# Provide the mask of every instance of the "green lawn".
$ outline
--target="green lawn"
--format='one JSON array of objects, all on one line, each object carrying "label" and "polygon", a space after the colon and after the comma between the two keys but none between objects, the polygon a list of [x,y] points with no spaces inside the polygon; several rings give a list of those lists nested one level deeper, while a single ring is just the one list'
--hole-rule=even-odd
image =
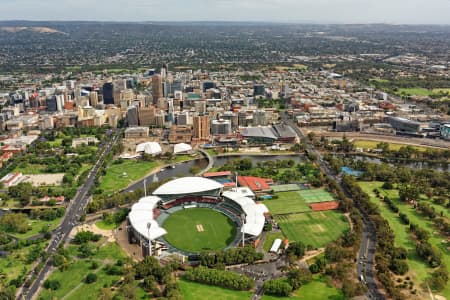
[{"label": "green lawn", "polygon": [[[354,143],[355,147],[359,148],[370,149],[377,149],[377,144],[381,143],[379,141],[365,140],[355,140]],[[404,144],[392,143],[388,143],[389,145],[389,149],[398,151],[401,147],[405,147],[408,145]],[[427,150],[428,148],[424,146],[411,146],[412,148],[417,149],[417,150],[422,152]]]},{"label": "green lawn", "polygon": [[349,225],[347,219],[342,213],[335,211],[325,211],[323,212],[318,212],[302,213],[283,216],[275,216],[275,220],[277,221],[286,237],[292,241],[300,241],[307,245],[311,245],[314,247],[322,247],[340,237],[345,231],[349,229]]},{"label": "green lawn", "polygon": [[264,203],[268,208],[272,215],[305,212],[310,212],[311,209],[306,202],[300,195],[300,191],[292,191],[288,192],[283,192],[275,193],[278,197],[278,199],[269,199],[264,201]]},{"label": "green lawn", "polygon": [[[62,272],[58,268],[50,275],[49,279],[59,281],[61,286],[58,290],[54,291],[43,289],[40,294],[38,299],[47,300],[56,299],[60,299],[63,297],[68,300],[91,299],[93,300],[97,298],[98,293],[105,285],[109,287],[111,283],[119,280],[120,276],[106,274],[103,269],[104,265],[108,263],[114,263],[119,259],[124,259],[127,257],[116,243],[109,243],[100,247],[96,254],[90,259],[79,260],[73,257],[68,269]],[[90,284],[85,284],[83,281],[87,274],[92,272],[96,273],[98,277],[97,282]],[[99,267],[97,270],[90,270],[91,260],[98,261]],[[78,247],[74,246],[68,248],[70,254],[75,255],[77,251],[71,251]],[[104,241],[100,241],[97,245],[101,245]]]},{"label": "green lawn", "polygon": [[[204,208],[192,208],[178,211],[174,213],[164,222],[163,227],[169,232],[164,237],[170,244],[179,249],[191,252],[198,252],[205,249],[210,249],[215,250],[224,248],[232,242],[236,234],[236,228],[232,221],[225,215],[213,210]],[[197,225],[201,225],[204,231],[198,231]]]},{"label": "green lawn", "polygon": [[191,282],[181,279],[179,282],[180,289],[184,300],[208,300],[212,299],[219,300],[249,300],[252,296],[252,292],[246,291],[238,291],[221,288],[222,287],[211,286],[193,282]]},{"label": "green lawn", "polygon": [[[410,271],[408,274],[416,284],[418,286],[428,277],[430,272],[433,270],[416,255],[415,247],[415,243],[410,237],[408,230],[408,226],[402,224],[398,215],[394,213],[382,202],[377,198],[373,192],[373,188],[378,188],[382,196],[386,195],[398,206],[399,210],[407,215],[411,222],[418,225],[430,233],[430,243],[440,249],[443,255],[442,260],[450,272],[450,252],[442,242],[445,238],[436,231],[432,223],[429,219],[424,217],[415,210],[411,205],[400,202],[397,190],[384,190],[381,188],[382,182],[359,182],[361,188],[369,195],[372,202],[377,204],[383,217],[387,220],[395,235],[395,245],[399,247],[405,247],[408,251],[408,263]],[[450,284],[441,294],[450,299]]]},{"label": "green lawn", "polygon": [[105,220],[101,220],[95,223],[95,224],[99,229],[106,230],[112,230],[117,228],[121,225],[116,223],[108,224],[103,221]]},{"label": "green lawn", "polygon": [[318,188],[320,189],[308,189],[299,191],[300,196],[304,199],[306,203],[313,203],[324,202],[335,201],[334,197],[327,191],[322,188]]},{"label": "green lawn", "polygon": [[263,249],[267,252],[269,251],[275,239],[279,239],[284,240],[285,238],[285,237],[282,232],[269,232],[266,234],[266,238],[263,247]]},{"label": "green lawn", "polygon": [[51,221],[39,220],[35,220],[29,219],[29,225],[31,226],[31,230],[27,231],[27,232],[22,234],[18,233],[12,235],[16,237],[22,239],[28,238],[35,235],[39,234],[42,228],[42,227],[46,226],[49,230],[53,230],[54,229],[58,226],[61,221],[61,217]]},{"label": "green lawn", "polygon": [[127,160],[119,164],[112,164],[108,166],[106,175],[102,177],[99,188],[106,192],[117,191],[126,188],[130,184],[137,180],[142,178],[149,173],[156,167],[159,166],[159,162],[150,162],[138,160]]},{"label": "green lawn", "polygon": [[[9,282],[9,281],[18,277],[24,269],[28,273],[33,263],[27,265],[27,257],[34,245],[29,246],[20,249],[12,250],[7,257],[2,257],[0,260],[0,270],[5,277],[5,282]],[[41,244],[42,250],[48,245],[45,243]]]},{"label": "green lawn", "polygon": [[19,172],[25,175],[31,175],[38,174],[42,174],[45,169],[46,166],[45,165],[37,164],[31,164],[24,162],[22,162],[15,168],[13,172]]},{"label": "green lawn", "polygon": [[399,88],[397,94],[397,95],[401,95],[402,92],[404,92],[410,95],[417,96],[428,96],[432,94],[433,92],[434,91],[423,88]]},{"label": "green lawn", "polygon": [[278,300],[282,299],[291,300],[322,300],[326,299],[331,300],[344,300],[345,298],[340,290],[331,286],[327,283],[325,278],[320,276],[316,275],[313,281],[301,287],[297,290],[289,297],[277,297],[265,295],[262,298],[262,300]]}]

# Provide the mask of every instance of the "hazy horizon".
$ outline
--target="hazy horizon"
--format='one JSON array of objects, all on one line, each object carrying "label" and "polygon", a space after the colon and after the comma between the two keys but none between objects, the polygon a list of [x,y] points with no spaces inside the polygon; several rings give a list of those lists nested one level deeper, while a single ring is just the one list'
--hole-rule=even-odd
[{"label": "hazy horizon", "polygon": [[375,24],[379,23],[397,25],[450,25],[450,0],[431,0],[427,1],[413,0],[409,1],[365,0],[298,0],[216,0],[209,1],[201,0],[192,0],[188,1],[176,0],[157,1],[151,0],[136,0],[131,3],[125,0],[80,0],[76,2],[68,0],[1,0],[0,7],[0,21],[91,21],[114,22],[245,22],[324,24]]}]

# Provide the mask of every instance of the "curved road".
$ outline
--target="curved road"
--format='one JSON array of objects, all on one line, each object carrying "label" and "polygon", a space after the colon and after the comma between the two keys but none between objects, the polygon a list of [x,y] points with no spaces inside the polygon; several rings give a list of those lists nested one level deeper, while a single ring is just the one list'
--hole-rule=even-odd
[{"label": "curved road", "polygon": [[55,254],[58,247],[68,236],[70,232],[77,223],[89,200],[89,191],[95,179],[97,173],[105,158],[112,149],[122,131],[118,130],[108,143],[104,146],[102,148],[97,161],[89,173],[85,182],[78,190],[75,196],[67,208],[65,216],[59,227],[55,230],[53,235],[46,250],[50,257],[44,262],[44,265],[40,272],[33,270],[31,274],[36,275],[36,279],[28,289],[24,287],[22,291],[18,296],[17,299],[24,299],[29,300],[33,299],[40,287],[41,287],[46,276],[52,268],[52,255]]},{"label": "curved road", "polygon": [[[363,234],[358,255],[357,270],[357,274],[360,280],[365,283],[368,289],[366,296],[371,299],[384,300],[385,298],[377,288],[374,277],[376,237],[374,225],[369,220],[368,216],[363,214]],[[307,145],[307,150],[312,153],[317,157],[317,161],[323,173],[334,179],[339,186],[345,191],[341,184],[340,179],[332,173],[323,159],[321,154],[316,150],[312,144],[308,142]],[[281,115],[283,122],[291,126],[300,138],[306,138],[298,127],[289,117],[286,113]]]}]

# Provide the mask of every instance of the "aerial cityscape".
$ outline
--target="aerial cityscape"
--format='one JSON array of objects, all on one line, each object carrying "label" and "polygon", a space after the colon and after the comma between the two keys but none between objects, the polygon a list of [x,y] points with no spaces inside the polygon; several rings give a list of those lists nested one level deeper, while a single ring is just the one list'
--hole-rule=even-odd
[{"label": "aerial cityscape", "polygon": [[0,300],[107,299],[265,300],[422,299],[450,300],[450,26],[448,16],[450,1],[433,0],[403,9],[395,3],[384,16],[380,10],[383,0],[369,12],[352,1],[338,1],[322,13],[324,3],[311,3],[303,9],[296,1],[282,0],[277,4],[247,0],[181,2],[169,0],[167,9],[155,3],[114,1],[107,7],[91,3],[46,2],[39,5],[20,0],[0,3],[0,220]]}]

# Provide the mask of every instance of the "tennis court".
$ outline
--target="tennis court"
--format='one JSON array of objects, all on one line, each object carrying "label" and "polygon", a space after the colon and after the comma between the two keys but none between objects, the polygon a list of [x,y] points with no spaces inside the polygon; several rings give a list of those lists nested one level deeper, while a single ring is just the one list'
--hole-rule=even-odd
[{"label": "tennis court", "polygon": [[282,192],[295,191],[299,191],[301,188],[296,184],[284,184],[282,185],[274,185],[271,187],[274,192]]},{"label": "tennis court", "polygon": [[305,201],[307,203],[329,202],[330,202],[335,200],[331,194],[327,191],[325,189],[321,188],[322,189],[313,189],[303,190],[297,191],[300,195]]}]

